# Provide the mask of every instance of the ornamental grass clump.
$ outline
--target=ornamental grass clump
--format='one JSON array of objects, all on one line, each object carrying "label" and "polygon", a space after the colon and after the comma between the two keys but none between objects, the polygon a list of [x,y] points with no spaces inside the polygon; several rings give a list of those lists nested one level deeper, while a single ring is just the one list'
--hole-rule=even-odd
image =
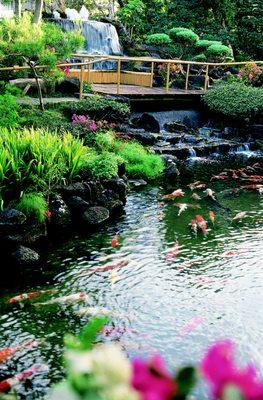
[{"label": "ornamental grass clump", "polygon": [[15,208],[22,212],[28,217],[35,220],[37,222],[42,223],[45,221],[46,215],[48,210],[47,203],[42,195],[38,193],[23,193],[19,201],[15,206]]}]

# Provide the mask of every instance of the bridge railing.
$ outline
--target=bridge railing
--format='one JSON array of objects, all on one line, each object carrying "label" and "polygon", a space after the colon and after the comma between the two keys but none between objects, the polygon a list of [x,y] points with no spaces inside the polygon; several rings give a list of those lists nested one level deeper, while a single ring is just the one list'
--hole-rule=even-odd
[{"label": "bridge railing", "polygon": [[[205,93],[208,87],[209,79],[209,72],[210,68],[215,67],[219,67],[244,66],[250,63],[263,65],[263,61],[223,62],[214,62],[188,61],[177,59],[162,59],[146,57],[107,56],[107,60],[116,61],[117,65],[116,72],[117,76],[116,91],[117,94],[120,94],[121,82],[121,74],[122,72],[127,72],[127,68],[123,71],[122,71],[121,67],[123,62],[128,62],[132,63],[135,62],[150,63],[150,82],[149,87],[153,87],[154,75],[154,69],[156,64],[164,64],[166,67],[166,73],[165,86],[166,92],[169,92],[171,80],[170,77],[170,70],[172,65],[181,65],[182,67],[186,66],[186,70],[183,69],[185,77],[185,81],[184,90],[188,90],[189,86],[189,82],[190,72],[191,66],[199,66],[204,68],[204,84],[203,89],[199,90]],[[97,56],[86,54],[75,54],[74,57],[77,57],[83,60],[93,58]]]}]

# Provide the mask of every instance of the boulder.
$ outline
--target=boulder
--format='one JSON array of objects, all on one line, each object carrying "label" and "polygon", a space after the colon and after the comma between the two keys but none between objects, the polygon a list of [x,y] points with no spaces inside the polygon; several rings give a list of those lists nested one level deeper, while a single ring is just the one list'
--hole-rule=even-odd
[{"label": "boulder", "polygon": [[96,226],[101,224],[105,222],[109,219],[109,211],[107,208],[99,206],[93,206],[95,207],[91,207],[82,214],[81,221],[85,224],[92,226]]},{"label": "boulder", "polygon": [[80,79],[68,77],[64,77],[66,78],[61,82],[56,85],[56,90],[62,93],[68,94],[70,93],[72,94],[79,93],[79,87],[80,89],[79,80]]},{"label": "boulder", "polygon": [[50,205],[51,217],[51,224],[57,226],[61,227],[65,227],[71,224],[71,214],[67,205],[60,195],[56,195],[51,201]]},{"label": "boulder", "polygon": [[172,181],[176,179],[180,174],[180,173],[176,165],[177,157],[176,157],[172,155],[163,155],[162,157],[164,161],[165,165],[164,176],[165,180],[170,181]]},{"label": "boulder", "polygon": [[160,126],[158,121],[152,115],[147,113],[143,113],[140,117],[137,117],[132,120],[132,123],[136,126],[140,128],[143,128],[145,131],[150,132],[159,133],[160,131]]},{"label": "boulder", "polygon": [[176,132],[181,132],[188,133],[189,129],[186,125],[182,123],[177,121],[172,121],[174,122],[168,122],[164,124],[164,129],[171,133]]},{"label": "boulder", "polygon": [[12,257],[15,262],[19,265],[22,266],[26,266],[34,264],[38,262],[40,258],[39,254],[35,251],[27,247],[21,245],[12,253]]},{"label": "boulder", "polygon": [[133,189],[141,188],[147,185],[147,182],[145,180],[141,179],[131,179],[133,180],[129,180],[130,187]]},{"label": "boulder", "polygon": [[89,208],[90,204],[79,196],[72,196],[67,199],[67,204],[73,214],[78,214],[78,215],[83,213]]},{"label": "boulder", "polygon": [[127,185],[123,179],[119,178],[113,178],[115,179],[111,179],[103,181],[102,182],[102,183],[105,188],[110,190],[117,194],[119,199],[123,202],[125,203],[126,201],[127,189]]},{"label": "boulder", "polygon": [[137,129],[139,130],[133,129],[132,131],[132,129],[128,132],[128,136],[144,145],[153,145],[156,141],[156,137],[151,133],[143,131],[145,130]]},{"label": "boulder", "polygon": [[6,209],[1,212],[0,213],[0,225],[6,225],[4,224],[11,225],[20,225],[24,224],[26,220],[26,215],[21,212],[15,209],[9,208],[10,209]]},{"label": "boulder", "polygon": [[47,234],[45,224],[35,224],[28,226],[23,229],[23,232],[19,233],[15,232],[4,237],[3,238],[4,243],[11,247],[21,244],[28,245],[44,240],[47,236]]}]

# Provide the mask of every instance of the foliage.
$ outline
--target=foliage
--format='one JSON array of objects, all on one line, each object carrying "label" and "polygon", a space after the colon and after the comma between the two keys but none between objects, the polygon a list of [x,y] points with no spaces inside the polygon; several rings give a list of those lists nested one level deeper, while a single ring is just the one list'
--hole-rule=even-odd
[{"label": "foliage", "polygon": [[229,47],[221,44],[213,44],[209,46],[206,51],[207,57],[212,61],[224,61],[227,56],[231,56],[231,53]]},{"label": "foliage", "polygon": [[24,213],[28,217],[33,219],[40,223],[44,222],[46,215],[47,210],[48,210],[46,201],[45,200],[41,194],[35,193],[23,193],[18,203],[15,207],[17,209]]},{"label": "foliage", "polygon": [[124,7],[121,7],[118,12],[118,16],[120,20],[126,27],[130,34],[130,37],[132,37],[134,28],[138,28],[141,24],[141,16],[145,11],[145,5],[143,1],[141,0],[128,0]]},{"label": "foliage", "polygon": [[22,90],[19,88],[15,86],[10,84],[10,83],[4,81],[0,81],[0,95],[6,94],[10,94],[14,96],[22,96]]},{"label": "foliage", "polygon": [[118,176],[118,166],[120,162],[120,157],[116,156],[114,153],[110,153],[104,150],[101,154],[94,153],[94,155],[90,157],[87,163],[86,168],[86,172],[94,179],[109,179]]},{"label": "foliage", "polygon": [[3,192],[7,189],[13,189],[18,193],[25,190],[38,191],[38,190],[49,193],[56,185],[65,184],[75,177],[84,167],[86,163],[88,155],[88,150],[83,145],[82,141],[73,138],[71,134],[65,134],[61,137],[46,130],[37,130],[33,129],[29,129],[14,130],[2,129],[0,137],[0,187]]},{"label": "foliage", "polygon": [[85,99],[78,102],[66,103],[63,105],[61,105],[61,109],[68,115],[72,116],[74,114],[83,114],[95,120],[106,120],[110,122],[123,121],[129,117],[130,113],[130,109],[128,105],[120,102],[102,97],[97,95],[98,96],[90,96]]},{"label": "foliage", "polygon": [[203,53],[199,53],[201,54],[197,54],[194,58],[194,60],[199,61],[197,62],[201,62],[204,61],[205,63],[206,59],[207,59],[205,54]]},{"label": "foliage", "polygon": [[254,86],[262,84],[263,77],[263,73],[262,68],[260,68],[257,64],[253,63],[249,63],[244,66],[244,67],[240,69],[238,76],[242,81],[244,83],[250,85],[254,85]]},{"label": "foliage", "polygon": [[204,99],[205,103],[211,111],[233,118],[243,120],[248,119],[252,119],[259,115],[263,112],[263,88],[257,88],[246,86],[242,83],[235,82],[237,83],[223,84],[219,85],[206,92]]},{"label": "foliage", "polygon": [[199,49],[204,50],[211,46],[212,45],[222,45],[222,42],[213,40],[212,40],[201,39],[196,42],[196,47]]},{"label": "foliage", "polygon": [[0,127],[15,128],[19,126],[19,125],[23,120],[20,115],[20,107],[16,100],[16,98],[12,95],[8,93],[7,94],[1,95],[0,96]]},{"label": "foliage", "polygon": [[169,36],[167,34],[163,33],[157,33],[148,36],[146,42],[150,45],[161,46],[165,45],[166,46],[171,44],[171,40]]},{"label": "foliage", "polygon": [[130,177],[139,178],[151,179],[155,179],[160,176],[164,169],[164,164],[162,158],[159,156],[154,154],[150,154],[145,148],[138,143],[134,142],[128,142],[116,141],[115,147],[115,151],[123,160],[126,166],[127,175]]},{"label": "foliage", "polygon": [[199,36],[196,33],[189,29],[183,28],[174,28],[170,30],[170,37],[175,41],[182,42],[180,43],[187,44],[194,44],[199,40]]},{"label": "foliage", "polygon": [[67,119],[60,111],[51,109],[42,111],[36,108],[24,108],[20,111],[20,115],[23,117],[23,121],[22,125],[30,128],[30,127],[47,129],[51,131],[55,131],[59,130],[60,131],[68,121]]}]

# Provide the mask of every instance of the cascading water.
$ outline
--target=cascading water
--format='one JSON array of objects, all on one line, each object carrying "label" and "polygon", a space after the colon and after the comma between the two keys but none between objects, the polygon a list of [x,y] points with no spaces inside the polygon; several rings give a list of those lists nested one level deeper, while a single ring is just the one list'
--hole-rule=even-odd
[{"label": "cascading water", "polygon": [[[64,31],[69,31],[76,30],[81,28],[82,33],[85,38],[85,47],[81,51],[81,53],[86,53],[96,55],[121,55],[121,47],[119,41],[118,35],[115,27],[109,23],[105,23],[97,21],[81,21],[77,22],[72,20],[66,19],[60,19],[55,22],[59,24]],[[94,64],[94,69],[116,69],[116,62],[106,61],[98,64]]]}]

